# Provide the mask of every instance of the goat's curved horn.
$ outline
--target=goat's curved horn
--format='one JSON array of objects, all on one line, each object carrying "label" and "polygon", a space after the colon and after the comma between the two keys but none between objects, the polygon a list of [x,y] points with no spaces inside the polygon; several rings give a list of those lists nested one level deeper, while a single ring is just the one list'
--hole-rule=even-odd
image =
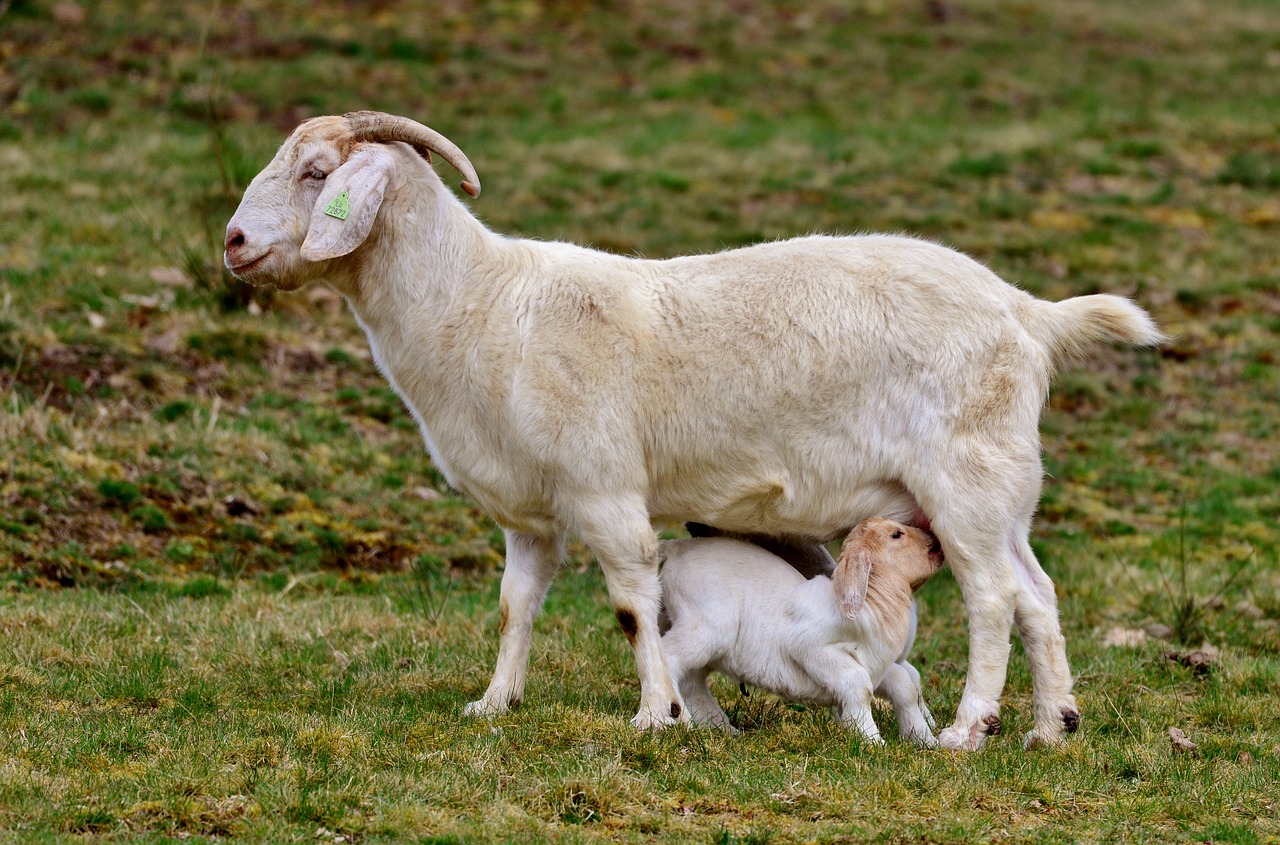
[{"label": "goat's curved horn", "polygon": [[344,117],[350,127],[352,135],[358,141],[403,141],[422,151],[436,152],[464,176],[461,186],[472,198],[480,194],[480,181],[474,167],[460,148],[440,133],[410,119],[375,111],[359,111],[345,114]]}]

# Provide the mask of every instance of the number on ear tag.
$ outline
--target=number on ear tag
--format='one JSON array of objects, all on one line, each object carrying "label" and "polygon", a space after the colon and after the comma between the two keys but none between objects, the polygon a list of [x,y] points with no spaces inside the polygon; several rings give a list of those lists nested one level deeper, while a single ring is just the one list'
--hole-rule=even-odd
[{"label": "number on ear tag", "polygon": [[324,210],[326,215],[342,220],[348,219],[349,210],[348,192],[344,190],[328,204]]}]

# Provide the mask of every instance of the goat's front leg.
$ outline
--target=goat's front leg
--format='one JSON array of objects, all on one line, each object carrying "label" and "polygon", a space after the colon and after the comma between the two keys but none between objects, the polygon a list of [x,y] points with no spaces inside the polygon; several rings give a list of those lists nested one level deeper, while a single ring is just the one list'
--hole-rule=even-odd
[{"label": "goat's front leg", "polygon": [[875,690],[875,694],[889,701],[893,707],[899,726],[899,736],[903,739],[924,747],[936,747],[938,743],[932,732],[933,718],[923,700],[919,674],[913,665],[904,660],[891,665]]},{"label": "goat's front leg", "polygon": [[493,678],[482,698],[467,705],[463,711],[465,715],[486,717],[500,715],[521,704],[527,673],[533,622],[545,599],[548,589],[564,556],[563,538],[559,536],[546,538],[503,529],[506,539],[506,562],[501,584],[499,608],[500,615],[499,650]]},{"label": "goat's front leg", "polygon": [[661,595],[658,573],[658,544],[642,499],[615,501],[595,501],[579,510],[576,525],[579,534],[597,556],[604,573],[617,620],[635,655],[641,688],[640,708],[631,723],[642,730],[658,729],[689,720],[689,715],[673,679],[661,642],[658,625]]},{"label": "goat's front leg", "polygon": [[836,715],[842,725],[856,729],[869,744],[882,745],[883,740],[873,717],[870,705],[873,689],[870,676],[865,667],[839,646],[827,646],[813,651],[801,657],[803,669],[817,685],[832,692],[836,700]]}]

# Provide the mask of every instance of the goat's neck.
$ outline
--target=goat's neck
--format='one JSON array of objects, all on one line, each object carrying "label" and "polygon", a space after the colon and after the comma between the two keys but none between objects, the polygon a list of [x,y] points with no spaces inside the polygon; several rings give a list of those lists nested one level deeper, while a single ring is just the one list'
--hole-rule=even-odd
[{"label": "goat's neck", "polygon": [[384,348],[399,348],[398,339],[447,323],[463,298],[477,306],[487,296],[496,296],[487,279],[477,269],[491,266],[505,239],[484,228],[441,184],[434,189],[402,190],[383,210],[368,240],[352,257],[349,274],[334,284],[345,296],[373,342]]},{"label": "goat's neck", "polygon": [[509,304],[513,286],[521,281],[511,267],[519,264],[520,244],[490,232],[440,185],[435,192],[428,187],[407,200],[384,207],[374,236],[350,256],[348,277],[333,280],[366,332],[376,363],[412,411],[436,465],[454,485],[512,525],[524,516],[505,497],[528,498],[526,490],[507,491],[500,480],[509,477],[510,456],[502,454],[507,445],[490,437],[495,426],[484,424],[502,411],[516,354],[514,334],[501,324],[514,321]]},{"label": "goat's neck", "polygon": [[868,628],[875,632],[877,637],[901,650],[908,636],[913,595],[910,585],[903,579],[893,574],[878,573],[874,565],[871,570],[864,605],[860,615]]}]

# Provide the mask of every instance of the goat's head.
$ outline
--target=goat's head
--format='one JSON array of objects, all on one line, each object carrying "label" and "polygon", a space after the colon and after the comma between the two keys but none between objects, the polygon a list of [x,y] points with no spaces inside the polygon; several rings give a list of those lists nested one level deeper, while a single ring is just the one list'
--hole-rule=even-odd
[{"label": "goat's head", "polygon": [[481,192],[478,176],[467,158],[458,147],[436,131],[403,117],[365,111],[310,119],[296,128],[271,161],[253,180],[227,227],[224,262],[234,275],[248,283],[294,289],[323,274],[322,262],[353,252],[369,236],[391,179],[392,170],[403,147],[397,150],[392,142],[409,143],[427,162],[434,151],[463,174],[462,188],[473,197]]},{"label": "goat's head", "polygon": [[941,545],[933,535],[923,530],[883,518],[873,518],[865,521],[852,530],[844,542],[832,578],[833,587],[845,615],[852,619],[861,609],[866,597],[872,566],[882,573],[894,573],[908,583],[913,593],[941,568],[943,561]]}]

